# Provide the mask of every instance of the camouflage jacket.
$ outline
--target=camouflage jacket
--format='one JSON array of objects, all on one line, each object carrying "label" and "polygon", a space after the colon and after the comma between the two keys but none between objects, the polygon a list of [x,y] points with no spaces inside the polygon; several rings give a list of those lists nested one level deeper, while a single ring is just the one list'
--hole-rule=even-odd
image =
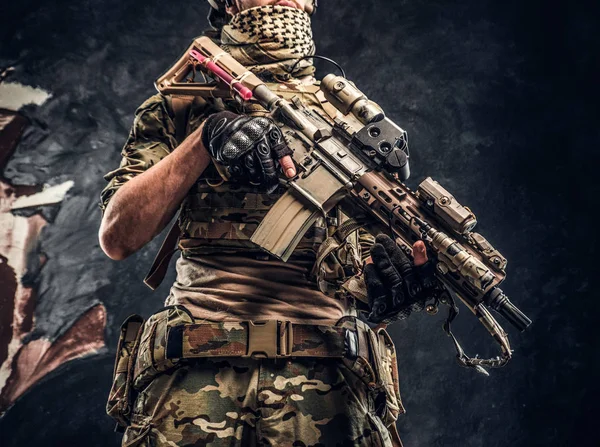
[{"label": "camouflage jacket", "polygon": [[[271,194],[265,194],[256,188],[223,181],[215,166],[211,163],[192,188],[182,203],[179,224],[181,231],[179,246],[183,256],[230,252],[254,253],[258,256],[265,256],[249,239],[255,229],[277,199],[286,191],[283,186]],[[110,182],[101,193],[101,206],[103,211],[112,196],[125,182],[148,169],[175,149],[179,143],[176,138],[174,113],[169,97],[158,94],[151,97],[137,109],[133,126],[122,152],[123,157],[119,168],[107,174],[104,178]],[[349,292],[361,301],[366,301],[366,294],[360,277],[356,276],[373,240],[371,235],[361,230],[350,234],[344,241],[337,241],[338,247],[316,266],[311,269],[314,280],[321,291],[330,295]],[[304,236],[288,262],[300,263],[305,266],[316,261],[320,246],[347,217],[339,209],[334,208],[327,219],[320,218]],[[188,118],[187,135],[197,129],[206,117],[221,110],[227,110],[254,115],[266,114],[265,110],[257,103],[241,105],[233,100],[205,100],[199,97],[194,100]],[[331,116],[332,107],[320,92],[318,83],[304,84],[294,79],[284,83],[267,83],[270,88],[288,100],[296,97],[309,107],[318,109],[322,116]]]}]

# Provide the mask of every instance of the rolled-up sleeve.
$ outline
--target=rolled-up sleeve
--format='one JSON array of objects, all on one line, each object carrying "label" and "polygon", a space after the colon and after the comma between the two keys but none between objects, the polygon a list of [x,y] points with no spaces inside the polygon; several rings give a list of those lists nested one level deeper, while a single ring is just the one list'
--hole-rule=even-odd
[{"label": "rolled-up sleeve", "polygon": [[101,207],[104,211],[110,199],[122,185],[135,176],[144,172],[172,152],[177,146],[177,141],[175,137],[175,126],[172,118],[168,112],[166,98],[158,94],[148,99],[136,110],[134,122],[128,138],[122,150],[122,159],[119,167],[103,176],[109,183],[101,193]]}]

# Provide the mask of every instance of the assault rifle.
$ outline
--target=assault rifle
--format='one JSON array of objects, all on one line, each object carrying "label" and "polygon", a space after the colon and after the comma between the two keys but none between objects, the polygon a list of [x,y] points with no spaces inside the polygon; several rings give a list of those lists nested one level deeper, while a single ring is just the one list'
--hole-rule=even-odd
[{"label": "assault rifle", "polygon": [[[258,78],[207,37],[202,37],[195,40],[178,62],[155,82],[157,89],[164,94],[221,97],[234,97],[242,102],[253,99],[262,105],[281,126],[298,168],[298,175],[288,182],[289,188],[271,209],[253,234],[250,240],[272,255],[286,261],[305,233],[319,216],[323,216],[338,204],[347,209],[349,215],[369,217],[362,223],[373,232],[391,231],[401,249],[410,257],[412,244],[422,238],[436,266],[436,276],[451,292],[440,299],[451,306],[445,330],[455,343],[459,363],[485,373],[483,366],[498,367],[507,363],[512,354],[507,334],[490,313],[488,307],[496,311],[520,331],[528,327],[532,321],[513,305],[498,286],[505,278],[506,259],[481,235],[472,231],[476,223],[475,215],[432,178],[426,178],[414,192],[403,183],[409,176],[407,133],[388,118],[377,104],[371,101],[347,79],[329,73],[320,84],[321,93],[335,109],[328,117],[308,108],[298,100],[287,101],[273,92]],[[501,347],[502,355],[491,359],[468,358],[449,329],[450,323],[457,311],[452,299],[454,293],[477,317]],[[195,83],[189,76],[200,70],[215,81],[209,83]],[[438,302],[427,307],[433,314]]]}]

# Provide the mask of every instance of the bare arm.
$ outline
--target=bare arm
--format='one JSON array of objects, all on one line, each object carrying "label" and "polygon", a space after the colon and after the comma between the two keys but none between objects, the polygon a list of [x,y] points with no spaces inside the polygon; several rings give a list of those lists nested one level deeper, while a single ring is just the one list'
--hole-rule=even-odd
[{"label": "bare arm", "polygon": [[170,221],[185,196],[210,162],[210,156],[201,142],[202,125],[191,134],[171,153],[146,171],[136,176],[121,186],[111,199],[104,213],[99,233],[100,246],[110,259],[119,260],[124,259],[141,248],[158,234]]}]

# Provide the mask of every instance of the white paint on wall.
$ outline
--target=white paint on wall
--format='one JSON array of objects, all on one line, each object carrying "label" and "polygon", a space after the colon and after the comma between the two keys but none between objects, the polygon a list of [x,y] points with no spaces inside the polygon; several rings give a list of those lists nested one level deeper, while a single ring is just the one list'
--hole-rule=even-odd
[{"label": "white paint on wall", "polygon": [[22,107],[29,104],[34,104],[40,106],[48,100],[52,96],[51,93],[40,88],[28,86],[15,82],[8,82],[4,83],[0,83],[0,108],[17,111]]},{"label": "white paint on wall", "polygon": [[11,210],[21,209],[30,207],[54,204],[61,202],[64,198],[66,194],[74,184],[74,182],[70,180],[61,184],[45,188],[43,191],[27,196],[23,196],[18,198],[12,203]]}]

